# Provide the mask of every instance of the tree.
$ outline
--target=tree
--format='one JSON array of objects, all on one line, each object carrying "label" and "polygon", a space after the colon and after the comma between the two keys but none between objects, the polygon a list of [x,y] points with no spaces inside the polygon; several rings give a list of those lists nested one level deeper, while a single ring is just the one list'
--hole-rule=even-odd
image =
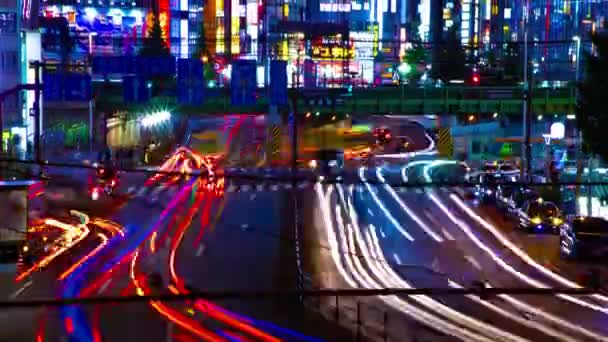
[{"label": "tree", "polygon": [[[152,57],[170,56],[170,51],[163,36],[163,34],[158,13],[155,14],[152,14],[152,25],[149,26],[147,32],[149,36],[144,39],[142,48],[139,52],[139,56]],[[152,96],[157,96],[163,93],[164,88],[169,85],[174,78],[163,76],[156,76],[151,78],[152,86]]]},{"label": "tree", "polygon": [[503,62],[504,70],[504,75],[509,78],[520,79],[523,71],[522,66],[524,63],[520,45],[516,43],[508,43],[506,48],[504,52]]},{"label": "tree", "polygon": [[421,74],[418,70],[418,66],[426,65],[427,59],[427,53],[426,49],[421,42],[417,39],[412,41],[412,48],[406,51],[403,61],[405,63],[409,66],[408,78],[409,84],[414,85],[415,86],[421,75]]},{"label": "tree", "polygon": [[448,82],[456,79],[463,80],[465,76],[466,55],[460,40],[457,27],[453,25],[448,32],[444,44],[440,48],[438,59],[440,59],[433,64],[437,66],[437,70],[433,70],[433,77],[438,78],[447,83]]},{"label": "tree", "polygon": [[578,84],[578,96],[576,106],[577,127],[581,130],[586,151],[599,156],[608,161],[608,135],[606,135],[605,130],[608,125],[608,108],[605,103],[606,94],[608,94],[608,34],[605,32],[591,34],[591,39],[595,47],[595,53],[585,53],[586,60],[584,77],[581,83]]},{"label": "tree", "polygon": [[170,55],[170,51],[163,36],[162,30],[159,18],[160,16],[152,14],[152,25],[148,29],[148,37],[144,39],[143,46],[139,53],[142,56],[165,56]]}]

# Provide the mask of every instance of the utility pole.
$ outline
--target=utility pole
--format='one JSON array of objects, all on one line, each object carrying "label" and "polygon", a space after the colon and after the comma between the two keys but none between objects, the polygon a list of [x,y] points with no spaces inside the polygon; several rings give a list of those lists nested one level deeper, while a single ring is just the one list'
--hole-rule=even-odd
[{"label": "utility pole", "polygon": [[40,173],[43,174],[41,165],[42,161],[41,154],[41,145],[40,141],[41,131],[41,118],[40,101],[41,95],[40,88],[41,90],[40,71],[42,64],[38,61],[33,61],[32,66],[35,70],[35,97],[33,106],[34,114],[34,141],[35,161],[40,167]]},{"label": "utility pole", "polygon": [[529,4],[529,0],[526,0],[524,11],[524,22],[523,26],[524,32],[524,63],[523,78],[524,82],[523,101],[523,109],[522,107],[523,117],[522,128],[523,128],[522,154],[521,177],[523,181],[530,181],[530,167],[531,163],[530,159],[531,155],[530,146],[530,122],[531,124],[530,116],[531,94],[530,85],[528,81],[528,69],[529,65],[528,54],[528,24]]}]

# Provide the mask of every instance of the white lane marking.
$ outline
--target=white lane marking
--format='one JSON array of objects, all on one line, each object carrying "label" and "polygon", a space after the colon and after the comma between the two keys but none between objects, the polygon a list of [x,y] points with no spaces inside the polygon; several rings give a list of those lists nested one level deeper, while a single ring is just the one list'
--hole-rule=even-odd
[{"label": "white lane marking", "polygon": [[373,217],[374,215],[371,209],[368,208],[368,214]]},{"label": "white lane marking", "polygon": [[299,184],[298,187],[299,189],[303,189],[309,186],[309,183],[307,182],[303,182]]},{"label": "white lane marking", "polygon": [[197,257],[201,256],[205,249],[205,245],[201,243],[198,248],[195,254],[196,258]]},{"label": "white lane marking", "polygon": [[263,191],[264,187],[262,184],[258,184],[256,187],[256,191]]},{"label": "white lane marking", "polygon": [[244,224],[241,225],[241,227],[243,230],[247,230],[249,228],[249,224],[244,223]]},{"label": "white lane marking", "polygon": [[446,238],[447,239],[453,241],[455,240],[454,236],[450,233],[444,228],[443,227],[442,232]]},{"label": "white lane marking", "polygon": [[466,254],[465,258],[468,262],[472,264],[477,270],[481,270],[482,268],[480,264],[473,256],[467,255]]},{"label": "white lane marking", "polygon": [[278,191],[279,187],[277,184],[273,184],[271,187],[271,190],[274,191]]},{"label": "white lane marking", "polygon": [[252,200],[254,200],[256,198],[256,194],[254,193],[251,194],[249,199]]},{"label": "white lane marking", "polygon": [[145,193],[147,189],[146,187],[142,187],[135,195],[137,197],[142,197]]},{"label": "white lane marking", "polygon": [[380,228],[379,231],[380,229],[380,233],[382,237],[382,238],[386,238],[386,236],[383,229]]},{"label": "white lane marking", "polygon": [[290,183],[288,183],[284,185],[285,190],[286,189],[290,189],[292,188],[292,184]]},{"label": "white lane marking", "polygon": [[129,188],[128,186],[127,193],[128,194],[130,194],[134,192],[136,188],[135,186],[130,186]]},{"label": "white lane marking", "polygon": [[393,256],[397,264],[400,265],[402,264],[400,257],[396,254],[398,253],[393,253]]},{"label": "white lane marking", "polygon": [[97,293],[100,294],[101,294],[106,291],[109,286],[111,283],[112,279],[110,278],[104,282],[100,288]]},{"label": "white lane marking", "polygon": [[22,293],[28,288],[32,285],[33,281],[31,280],[30,280],[25,283],[18,289],[12,294],[11,293],[10,299],[14,299],[20,295]]},{"label": "white lane marking", "polygon": [[241,191],[246,192],[248,192],[250,188],[250,186],[246,184],[247,185],[243,185],[241,188]]},{"label": "white lane marking", "polygon": [[423,193],[422,189],[418,188],[416,188],[415,191],[416,193],[421,194]]}]

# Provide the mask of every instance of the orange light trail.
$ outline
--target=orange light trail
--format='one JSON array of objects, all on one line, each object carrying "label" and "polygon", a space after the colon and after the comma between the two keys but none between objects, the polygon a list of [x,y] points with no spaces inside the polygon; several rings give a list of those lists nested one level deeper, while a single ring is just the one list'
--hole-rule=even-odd
[{"label": "orange light trail", "polygon": [[180,280],[177,276],[177,273],[175,269],[175,259],[177,248],[181,242],[187,227],[190,225],[195,215],[198,210],[200,204],[205,198],[206,193],[197,193],[195,201],[193,206],[189,210],[185,218],[182,222],[179,227],[176,231],[177,236],[172,240],[172,244],[169,259],[170,273],[172,278],[175,282],[178,287],[180,287]]},{"label": "orange light trail", "polygon": [[150,245],[150,251],[151,253],[155,253],[156,251],[155,243],[157,235],[157,233],[158,232],[154,231],[151,236],[150,238],[150,242],[149,247]]},{"label": "orange light trail", "polygon": [[110,232],[112,236],[117,234],[121,236],[122,237],[124,237],[124,232],[122,228],[121,228],[119,224],[106,220],[95,218],[92,223],[97,226],[101,228]]},{"label": "orange light trail", "polygon": [[[157,301],[150,301],[150,305],[158,312],[175,324],[197,336],[205,340],[212,341],[223,341],[225,340],[209,331],[200,327],[198,327],[194,321],[180,314],[180,313],[165,306],[161,303]],[[135,268],[137,260],[139,254],[139,250],[136,250],[133,256],[130,267],[130,274],[133,284],[136,288],[137,295],[143,295],[145,292],[135,274]]]},{"label": "orange light trail", "polygon": [[101,243],[98,246],[85,256],[76,263],[75,263],[58,277],[58,280],[63,280],[81,265],[92,257],[96,255],[98,253],[104,248],[105,248],[108,242],[108,238],[103,234],[99,233],[98,235],[101,239]]},{"label": "orange light trail", "polygon": [[[70,242],[69,246],[59,248],[58,250],[51,254],[46,256],[39,262],[35,264],[27,270],[18,275],[15,279],[16,283],[22,280],[37,270],[45,267],[57,257],[83,240],[90,232],[86,224],[82,224],[78,225],[78,229],[76,226],[67,224],[53,219],[46,219],[45,222],[48,225],[54,226],[61,229],[66,230],[67,234],[64,234],[64,237],[72,232],[79,231],[79,233],[73,241],[71,234],[69,237]],[[86,217],[86,215],[82,214]]]},{"label": "orange light trail", "polygon": [[124,256],[121,260],[110,268],[107,272],[103,273],[103,275],[98,278],[86,288],[80,292],[80,297],[85,297],[89,295],[96,289],[100,287],[105,281],[109,279],[114,275],[115,275],[114,270],[120,266],[124,264],[131,258],[133,254],[129,254]]},{"label": "orange light trail", "polygon": [[[197,193],[197,197],[195,203],[190,209],[186,217],[182,222],[177,230],[177,235],[172,242],[172,245],[169,260],[169,265],[171,276],[176,286],[173,291],[177,290],[186,293],[188,292],[183,285],[183,281],[178,276],[175,267],[176,252],[182,240],[187,227],[191,224],[193,218],[198,210],[200,203],[205,197]],[[277,342],[281,340],[267,334],[262,331],[225,314],[206,305],[206,301],[200,300],[195,301],[195,308],[224,323],[239,329],[259,339],[266,341]],[[210,203],[213,198],[209,197],[206,203]]]}]

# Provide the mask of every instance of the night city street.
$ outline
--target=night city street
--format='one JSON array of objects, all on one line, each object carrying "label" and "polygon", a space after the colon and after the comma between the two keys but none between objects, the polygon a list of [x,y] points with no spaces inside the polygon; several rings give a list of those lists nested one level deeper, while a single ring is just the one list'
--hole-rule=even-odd
[{"label": "night city street", "polygon": [[585,0],[496,0],[265,1],[139,0],[132,1],[0,0],[0,341],[169,341],[608,341],[608,148],[606,95],[608,91],[608,2]]}]

